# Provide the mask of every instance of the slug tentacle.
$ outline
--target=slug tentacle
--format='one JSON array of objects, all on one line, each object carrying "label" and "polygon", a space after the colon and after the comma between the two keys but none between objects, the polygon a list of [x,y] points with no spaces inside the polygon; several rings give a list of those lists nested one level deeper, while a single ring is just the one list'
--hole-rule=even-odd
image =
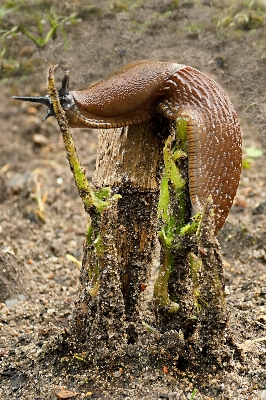
[{"label": "slug tentacle", "polygon": [[[103,80],[98,82],[82,91],[67,91],[69,71],[66,72],[59,94],[61,104],[71,127],[110,128],[117,128],[148,121],[157,112],[172,121],[181,116],[187,119],[188,154],[189,164],[188,168],[190,197],[193,210],[202,210],[207,199],[211,194],[214,205],[216,232],[222,227],[231,207],[239,182],[242,162],[241,135],[236,113],[229,98],[216,82],[201,72],[191,67],[175,63],[153,62],[140,62],[125,67]],[[48,106],[48,112],[45,118],[54,114],[51,99],[46,97],[12,97],[16,99],[40,102]]]}]

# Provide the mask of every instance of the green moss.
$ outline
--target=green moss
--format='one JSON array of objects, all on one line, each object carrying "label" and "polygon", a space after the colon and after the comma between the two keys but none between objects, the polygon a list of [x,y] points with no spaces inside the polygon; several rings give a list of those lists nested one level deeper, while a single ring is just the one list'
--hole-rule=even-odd
[{"label": "green moss", "polygon": [[[176,137],[169,136],[165,144],[163,152],[164,160],[164,171],[161,183],[161,187],[158,208],[158,216],[162,221],[162,227],[159,233],[159,237],[163,240],[165,245],[168,247],[172,244],[173,240],[180,232],[185,223],[186,207],[184,189],[187,183],[181,172],[178,163],[178,161],[187,157],[187,138],[186,136],[187,122],[184,118],[179,118],[176,123]],[[178,208],[179,212],[177,215],[173,206],[170,192],[174,192],[175,201],[177,201],[179,206]]]},{"label": "green moss", "polygon": [[186,223],[186,215],[188,214],[185,189],[188,183],[182,174],[181,166],[180,162],[187,158],[187,121],[183,118],[178,118],[176,122],[176,134],[168,137],[165,144],[163,152],[164,162],[164,170],[161,185],[158,207],[158,216],[162,223],[161,229],[158,234],[162,248],[162,259],[157,279],[154,288],[154,296],[160,307],[164,307],[168,313],[174,313],[178,311],[180,307],[176,302],[171,301],[168,292],[168,284],[171,272],[175,266],[174,265],[173,251],[176,246],[173,243],[184,227]]},{"label": "green moss", "polygon": [[190,268],[191,272],[191,276],[193,284],[194,302],[194,304],[197,310],[200,311],[202,306],[201,305],[199,301],[200,297],[200,286],[198,280],[198,276],[200,271],[202,267],[202,263],[201,259],[197,257],[194,253],[191,252],[189,258]]},{"label": "green moss", "polygon": [[180,307],[178,303],[171,301],[169,296],[168,289],[168,284],[170,276],[171,271],[173,268],[173,256],[170,250],[166,250],[165,252],[163,261],[160,267],[159,273],[154,286],[154,296],[160,307],[162,307],[166,309],[168,313],[177,313]]},{"label": "green moss", "polygon": [[87,229],[86,238],[86,240],[88,245],[91,245],[92,243],[92,237],[93,231],[92,226],[90,223]]},{"label": "green moss", "polygon": [[182,236],[189,235],[193,234],[198,233],[199,226],[202,219],[202,214],[203,213],[199,212],[192,218],[192,222],[188,224],[186,224],[182,229],[181,227],[180,234]]}]

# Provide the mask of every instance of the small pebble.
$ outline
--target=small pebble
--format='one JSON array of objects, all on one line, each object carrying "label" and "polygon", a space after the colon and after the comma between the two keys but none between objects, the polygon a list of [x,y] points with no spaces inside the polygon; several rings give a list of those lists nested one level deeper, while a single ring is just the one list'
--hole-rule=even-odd
[{"label": "small pebble", "polygon": [[38,145],[42,146],[47,145],[49,141],[48,138],[41,134],[34,134],[32,137],[33,142]]},{"label": "small pebble", "polygon": [[262,390],[261,390],[257,392],[258,398],[261,399],[266,399],[266,389]]}]

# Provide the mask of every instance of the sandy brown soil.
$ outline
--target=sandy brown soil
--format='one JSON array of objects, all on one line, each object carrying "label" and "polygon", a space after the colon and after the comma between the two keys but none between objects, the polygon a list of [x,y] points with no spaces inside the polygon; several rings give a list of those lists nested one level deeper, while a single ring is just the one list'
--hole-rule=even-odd
[{"label": "sandy brown soil", "polygon": [[[244,169],[235,202],[225,225],[218,237],[221,244],[225,263],[225,274],[228,312],[230,316],[230,327],[237,350],[232,365],[214,373],[208,368],[197,377],[187,376],[186,371],[146,369],[121,372],[118,365],[110,380],[100,371],[87,370],[85,363],[74,358],[72,353],[62,357],[50,353],[49,342],[61,339],[70,322],[78,287],[79,266],[65,257],[68,253],[81,261],[83,240],[87,220],[67,163],[63,144],[56,121],[52,118],[41,122],[46,109],[42,106],[35,107],[8,100],[11,95],[46,94],[46,73],[51,64],[58,63],[57,78],[59,83],[66,68],[71,69],[71,88],[80,89],[131,62],[146,59],[176,62],[193,66],[214,78],[230,96],[239,115],[243,136],[243,150],[251,146],[266,150],[266,110],[265,101],[266,31],[265,12],[261,14],[256,3],[250,9],[241,1],[233,8],[220,1],[184,1],[176,2],[168,0],[149,0],[129,6],[122,2],[95,1],[95,6],[89,8],[86,1],[76,1],[73,5],[82,19],[76,26],[66,26],[69,48],[65,51],[62,35],[49,42],[46,47],[39,49],[23,35],[9,42],[10,53],[20,64],[33,66],[32,72],[25,75],[20,68],[13,76],[6,79],[6,70],[2,69],[0,112],[1,116],[0,203],[0,331],[0,399],[40,400],[60,398],[60,387],[77,394],[75,398],[122,399],[190,399],[195,388],[195,399],[266,399],[266,179],[265,156],[254,158],[249,169]],[[88,177],[92,176],[96,154],[98,132],[86,129],[73,131],[80,160],[88,169]],[[7,22],[12,24],[12,18],[23,18],[23,13],[7,16]],[[41,214],[36,198],[44,199],[44,209]],[[247,15],[244,24],[238,13]]]}]

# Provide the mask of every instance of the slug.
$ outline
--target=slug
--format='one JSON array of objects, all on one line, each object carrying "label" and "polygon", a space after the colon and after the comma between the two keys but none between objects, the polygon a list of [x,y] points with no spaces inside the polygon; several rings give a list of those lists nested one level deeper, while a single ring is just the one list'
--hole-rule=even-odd
[{"label": "slug", "polygon": [[[152,118],[156,112],[172,121],[181,116],[187,118],[189,193],[193,212],[201,211],[208,197],[212,196],[214,208],[216,233],[223,225],[231,207],[236,193],[240,177],[242,160],[241,135],[239,124],[235,110],[228,96],[214,80],[192,67],[175,63],[161,62],[141,62],[128,65],[110,76],[81,91],[67,91],[68,76],[67,72],[59,92],[60,101],[70,126],[82,128],[116,128],[144,122]],[[54,114],[51,101],[48,95],[44,97],[12,97],[16,99],[39,102],[48,105],[48,111],[44,119]]]}]

